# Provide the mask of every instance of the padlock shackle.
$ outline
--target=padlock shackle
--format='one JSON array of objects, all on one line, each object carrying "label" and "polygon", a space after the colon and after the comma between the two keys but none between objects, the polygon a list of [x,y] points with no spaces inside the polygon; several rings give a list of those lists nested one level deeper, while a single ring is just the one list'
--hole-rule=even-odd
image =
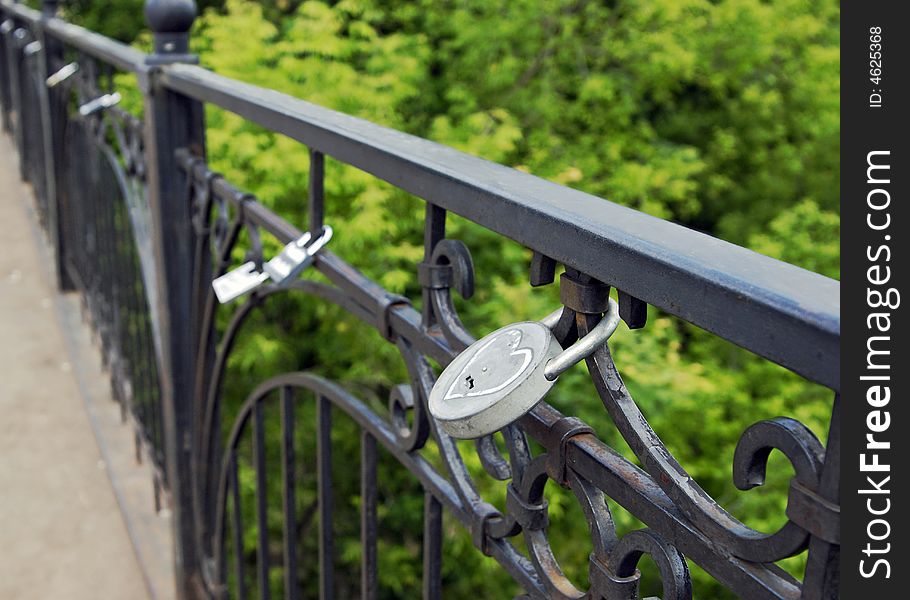
[{"label": "padlock shackle", "polygon": [[[586,335],[561,353],[548,361],[544,369],[544,376],[549,381],[554,381],[563,373],[577,363],[593,354],[597,349],[604,345],[615,331],[620,321],[618,306],[615,300],[610,298],[608,304],[608,309],[601,321]],[[563,309],[559,309],[541,321],[545,325],[552,330],[558,321]]]},{"label": "padlock shackle", "polygon": [[540,320],[541,323],[551,330],[555,329],[559,322],[563,313],[564,309],[562,306]]},{"label": "padlock shackle", "polygon": [[300,237],[296,239],[293,243],[297,246],[302,248],[306,246],[310,241],[312,237],[312,232],[307,231]]},{"label": "padlock shackle", "polygon": [[307,252],[309,256],[313,256],[330,241],[333,235],[333,230],[331,226],[327,225],[323,225],[323,230],[320,236],[307,247]]}]

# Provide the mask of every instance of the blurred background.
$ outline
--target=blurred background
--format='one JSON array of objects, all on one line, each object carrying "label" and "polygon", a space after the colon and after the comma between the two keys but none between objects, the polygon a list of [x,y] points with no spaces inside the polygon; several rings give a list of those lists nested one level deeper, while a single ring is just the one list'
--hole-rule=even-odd
[{"label": "blurred background", "polygon": [[[282,0],[203,0],[190,43],[204,65],[217,72],[446,144],[684,225],[835,278],[839,277],[839,8],[837,0],[602,0],[344,0],[337,2]],[[744,428],[757,421],[785,414],[804,422],[824,441],[832,398],[830,392],[653,308],[645,330],[618,332],[610,343],[618,366],[637,403],[674,455],[716,500],[751,527],[770,532],[783,525],[790,466],[781,456],[773,456],[767,486],[738,492],[731,482],[732,451]],[[267,305],[232,353],[225,406],[237,406],[257,383],[278,372],[307,368],[337,380],[373,406],[384,407],[391,387],[407,378],[396,349],[342,311],[317,302],[283,298]],[[420,301],[415,265],[422,257],[423,204],[364,173],[326,160],[327,223],[339,223],[331,249],[389,289]],[[307,148],[210,106],[207,116],[209,164],[293,222],[304,223],[308,176]],[[476,297],[459,307],[465,322],[478,337],[511,321],[545,316],[559,303],[557,286],[532,290],[527,283],[530,251],[452,216],[448,236],[462,239],[473,253],[478,279]],[[384,599],[420,596],[422,492],[388,455],[380,461],[380,591]],[[442,587],[446,598],[510,598],[519,591],[509,576],[474,548],[467,531],[446,521]],[[359,588],[358,483],[355,469],[345,483],[344,462],[360,453],[356,427],[340,418],[336,430],[339,597],[353,597]],[[572,495],[550,485],[551,542],[567,573],[583,588],[591,549],[585,520]],[[147,49],[141,0],[74,0],[64,3],[63,18]],[[558,408],[593,425],[599,437],[634,460],[606,414],[582,366],[574,368],[547,399]],[[315,442],[304,434],[300,513],[313,516],[315,504]],[[486,476],[470,444],[463,454],[485,495],[502,507],[505,485]],[[691,564],[696,598],[727,598],[731,595]],[[280,554],[280,477],[273,477],[276,550]],[[308,560],[300,577],[309,594],[315,594],[318,564]],[[611,503],[621,531],[637,527],[630,515]],[[303,520],[300,542],[315,555],[316,537]],[[804,556],[781,563],[801,578]],[[252,515],[252,470],[246,469],[246,503]],[[268,424],[275,445],[279,435],[277,415]],[[305,404],[301,427],[314,422]],[[646,589],[655,584],[645,568]]]}]

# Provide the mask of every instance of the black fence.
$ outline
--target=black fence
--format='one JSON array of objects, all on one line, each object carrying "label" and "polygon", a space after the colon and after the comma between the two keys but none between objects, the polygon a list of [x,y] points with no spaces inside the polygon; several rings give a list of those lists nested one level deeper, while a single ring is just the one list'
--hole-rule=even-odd
[{"label": "black fence", "polygon": [[[0,95],[4,128],[15,136],[23,179],[32,183],[42,224],[54,248],[60,289],[78,291],[103,350],[115,397],[136,429],[138,455],[150,457],[156,469],[156,498],[173,509],[178,586],[181,597],[299,597],[312,588],[322,597],[378,597],[378,462],[392,456],[423,491],[422,591],[424,598],[442,597],[443,513],[468,530],[478,551],[496,559],[530,598],[639,598],[639,559],[648,554],[656,566],[665,599],[692,597],[687,558],[740,598],[836,598],[839,572],[839,284],[832,280],[583,193],[439,145],[207,71],[187,52],[193,2],[148,0],[145,10],[155,37],[155,53],[146,54],[57,19],[57,3],[45,0],[42,12],[0,0]],[[619,315],[629,328],[644,327],[647,304],[658,307],[831,389],[834,400],[826,449],[801,422],[783,417],[757,423],[742,434],[733,463],[734,480],[742,490],[761,484],[769,452],[779,449],[794,467],[784,526],[768,535],[739,522],[699,487],[661,442],[625,387],[606,344],[585,359],[591,379],[613,423],[638,459],[642,469],[599,440],[590,427],[542,402],[496,435],[481,437],[471,449],[451,438],[427,408],[439,365],[446,366],[475,340],[458,319],[451,290],[470,296],[474,274],[468,246],[446,236],[446,215],[452,212],[532,249],[531,286],[551,284],[559,263],[562,311],[553,317],[553,333],[564,348],[586,335],[607,313],[610,289],[616,289]],[[326,235],[323,181],[326,155],[360,169],[426,201],[424,259],[414,270],[423,291],[419,312],[406,297],[391,294],[325,247],[314,255],[312,269],[322,277],[259,285],[221,320],[212,284],[244,252],[252,275],[263,269],[262,233],[286,243]],[[224,403],[224,376],[235,341],[250,317],[275,298],[289,293],[317,296],[374,328],[400,353],[410,378],[392,390],[387,413],[356,397],[344,385],[307,372],[275,373],[238,405]],[[307,232],[289,223],[207,167],[203,103],[216,105],[308,146],[311,155]],[[335,414],[346,414],[360,430],[359,515],[359,585],[338,576],[333,462]],[[574,494],[590,529],[588,591],[579,590],[563,573],[549,543],[545,484],[551,479]],[[299,427],[302,412],[315,418],[316,498],[311,514],[300,514]],[[506,485],[505,510],[482,497],[462,456],[474,451],[488,474]],[[122,109],[116,83],[121,73],[134,74],[144,102],[140,115]],[[644,522],[645,528],[618,536],[606,498]],[[301,551],[298,535],[310,518],[318,524],[317,557]],[[799,582],[775,563],[807,551],[805,576]],[[241,494],[240,479],[253,478],[255,495]],[[268,507],[280,500],[281,523],[273,524]],[[308,571],[318,572],[318,583],[304,580]]]}]

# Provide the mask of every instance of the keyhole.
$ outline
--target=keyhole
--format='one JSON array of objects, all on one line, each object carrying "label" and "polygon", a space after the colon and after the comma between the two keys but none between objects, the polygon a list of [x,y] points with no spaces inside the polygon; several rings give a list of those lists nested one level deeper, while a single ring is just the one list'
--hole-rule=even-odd
[{"label": "keyhole", "polygon": [[473,389],[474,387],[474,380],[472,376],[468,375],[465,379],[465,384],[468,389]]}]

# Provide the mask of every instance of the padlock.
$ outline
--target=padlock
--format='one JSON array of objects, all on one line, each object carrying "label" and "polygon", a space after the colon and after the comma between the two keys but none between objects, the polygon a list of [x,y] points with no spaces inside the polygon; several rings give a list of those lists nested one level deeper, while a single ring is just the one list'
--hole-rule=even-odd
[{"label": "padlock", "polygon": [[79,63],[75,62],[71,62],[66,65],[50,76],[46,80],[46,84],[48,88],[53,88],[65,81],[79,71]]},{"label": "padlock", "polygon": [[32,41],[25,46],[23,50],[23,54],[30,57],[38,53],[42,50],[42,44],[38,41]]},{"label": "padlock", "polygon": [[122,100],[120,92],[114,92],[112,93],[105,94],[80,106],[78,110],[81,117],[86,117],[98,112],[114,106]]},{"label": "padlock", "polygon": [[325,225],[320,237],[310,243],[311,235],[309,231],[299,238],[287,244],[278,255],[263,265],[263,269],[274,282],[279,285],[294,279],[313,262],[315,254],[330,240],[333,234],[332,227]]},{"label": "padlock", "polygon": [[561,374],[605,344],[620,322],[617,303],[611,298],[603,319],[586,335],[568,349],[563,350],[552,331],[559,319],[561,309],[541,321],[520,322],[498,329],[469,346],[444,369],[432,389],[429,399],[429,412],[446,432],[454,438],[471,439],[491,434],[512,423],[528,412],[544,398]]},{"label": "padlock", "polygon": [[258,287],[268,280],[269,276],[265,273],[258,271],[254,262],[250,261],[231,271],[213,280],[212,285],[218,301],[222,304],[229,302],[249,292]]},{"label": "padlock", "polygon": [[263,265],[263,271],[257,270],[254,262],[248,262],[233,270],[213,280],[212,285],[218,300],[223,304],[231,301],[255,289],[270,279],[277,285],[281,285],[294,279],[313,262],[315,254],[331,239],[333,232],[332,227],[325,225],[321,236],[311,243],[311,234],[307,232],[285,246],[281,253]]}]

